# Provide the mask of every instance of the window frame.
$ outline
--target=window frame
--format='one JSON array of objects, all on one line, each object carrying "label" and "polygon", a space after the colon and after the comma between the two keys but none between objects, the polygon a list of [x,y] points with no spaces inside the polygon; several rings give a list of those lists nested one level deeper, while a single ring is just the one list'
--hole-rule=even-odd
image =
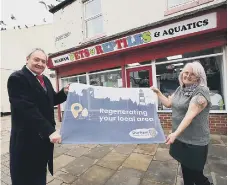
[{"label": "window frame", "polygon": [[87,0],[81,3],[84,3],[82,4],[83,6],[83,37],[85,41],[90,40],[92,40],[98,37],[103,37],[104,35],[104,31],[102,31],[102,33],[97,34],[90,37],[88,36],[87,27],[87,22],[93,20],[94,20],[99,17],[102,17],[103,16],[102,9],[101,7],[101,11],[100,13],[95,15],[88,18],[86,18],[86,5],[94,1],[95,0]]},{"label": "window frame", "polygon": [[167,0],[167,9],[171,9],[181,6],[194,2],[199,0],[189,0],[186,2],[174,5],[174,6],[169,7],[169,1],[170,1],[172,0]]},{"label": "window frame", "polygon": [[182,11],[190,9],[204,4],[209,3],[215,1],[213,0],[189,0],[189,2],[182,3],[178,5],[172,7],[168,7],[168,1],[170,0],[166,0],[166,10],[164,14],[164,16],[166,16]]}]

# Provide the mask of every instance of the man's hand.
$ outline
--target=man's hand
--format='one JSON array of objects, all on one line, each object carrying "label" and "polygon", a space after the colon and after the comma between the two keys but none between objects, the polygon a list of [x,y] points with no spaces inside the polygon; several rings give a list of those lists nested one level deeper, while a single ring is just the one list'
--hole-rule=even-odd
[{"label": "man's hand", "polygon": [[69,84],[65,87],[64,88],[64,93],[67,95],[69,91],[70,84]]},{"label": "man's hand", "polygon": [[61,143],[61,136],[59,132],[60,131],[56,131],[49,136],[50,142],[55,144],[56,143]]}]

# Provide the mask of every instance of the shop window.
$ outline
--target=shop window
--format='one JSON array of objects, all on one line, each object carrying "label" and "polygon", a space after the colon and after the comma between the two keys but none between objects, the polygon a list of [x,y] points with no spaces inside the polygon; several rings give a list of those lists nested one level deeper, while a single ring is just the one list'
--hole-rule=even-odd
[{"label": "shop window", "polygon": [[[61,88],[65,87],[66,86],[71,83],[78,83],[87,84],[86,81],[86,75],[80,75],[76,76],[64,78],[61,79]],[[65,103],[67,102],[65,102],[61,104],[61,108],[62,114],[63,114],[65,106]]]},{"label": "shop window", "polygon": [[111,87],[120,88],[122,87],[122,79],[121,70],[113,70],[111,71],[107,71],[95,73],[89,75],[90,85],[99,86]]},{"label": "shop window", "polygon": [[87,38],[91,38],[103,33],[103,18],[101,8],[101,0],[91,0],[84,2],[84,29],[85,37]]},{"label": "shop window", "polygon": [[80,76],[76,76],[64,78],[61,79],[62,88],[63,87],[71,83],[79,83],[86,84],[86,75],[78,75]]},{"label": "shop window", "polygon": [[[225,93],[224,84],[224,80],[223,75],[224,77],[222,56],[218,55],[220,56],[200,58],[198,59],[203,66],[205,70],[207,76],[207,80],[208,86],[210,90],[210,94],[212,105],[211,110],[225,110],[224,99],[225,96],[224,91]],[[156,65],[156,69],[157,85],[158,87],[165,96],[169,96],[172,95],[179,85],[178,77],[183,68],[185,64],[192,61],[193,60],[186,60],[184,61],[178,61],[180,62],[158,64]],[[160,102],[158,106],[159,110],[163,110],[167,109]]]},{"label": "shop window", "polygon": [[156,59],[156,63],[168,61],[171,61],[185,59],[194,57],[205,56],[215,54],[220,54],[222,53],[222,49],[219,47],[217,48],[212,48],[204,50],[192,52],[181,54],[173,56],[171,56],[164,58]]},{"label": "shop window", "polygon": [[86,77],[86,75],[82,75],[84,76],[79,76],[78,79],[78,83],[87,84]]}]

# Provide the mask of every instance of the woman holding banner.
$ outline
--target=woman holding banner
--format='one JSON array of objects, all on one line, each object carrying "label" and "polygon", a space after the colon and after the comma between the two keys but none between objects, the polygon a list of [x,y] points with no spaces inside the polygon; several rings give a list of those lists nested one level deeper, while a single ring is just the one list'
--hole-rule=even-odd
[{"label": "woman holding banner", "polygon": [[208,150],[208,146],[210,139],[210,133],[208,120],[209,116],[209,112],[211,104],[209,93],[209,89],[207,85],[206,75],[203,67],[198,61],[194,61],[194,62],[186,64],[179,76],[179,81],[180,85],[172,95],[168,97],[164,96],[158,88],[152,87],[151,88],[157,95],[162,104],[167,107],[172,109],[172,133],[167,136],[166,144],[170,144],[170,155],[179,162],[181,163],[183,178],[185,185],[213,185],[213,183],[210,183],[207,177],[204,176],[203,171],[206,162]]}]

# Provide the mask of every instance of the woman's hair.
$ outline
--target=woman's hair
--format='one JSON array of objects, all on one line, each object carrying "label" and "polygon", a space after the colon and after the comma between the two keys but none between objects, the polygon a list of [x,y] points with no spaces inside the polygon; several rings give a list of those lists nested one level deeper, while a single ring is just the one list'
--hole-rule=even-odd
[{"label": "woman's hair", "polygon": [[180,72],[179,76],[179,80],[180,86],[183,86],[184,85],[182,79],[184,69],[188,66],[190,66],[193,70],[193,72],[198,79],[198,84],[203,86],[207,86],[207,79],[205,71],[203,67],[199,61],[197,60],[190,63],[187,63],[184,67],[182,71],[183,72]]}]

